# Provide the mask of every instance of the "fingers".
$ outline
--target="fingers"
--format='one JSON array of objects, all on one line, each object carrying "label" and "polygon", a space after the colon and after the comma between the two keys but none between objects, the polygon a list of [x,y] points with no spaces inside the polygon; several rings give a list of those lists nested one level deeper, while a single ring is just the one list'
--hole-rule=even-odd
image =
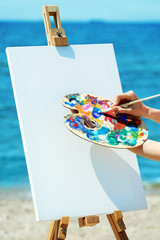
[{"label": "fingers", "polygon": [[129,101],[134,100],[138,99],[138,98],[135,93],[131,90],[132,91],[129,91],[125,93],[116,95],[114,100],[113,102],[113,106],[117,106],[123,102],[124,103],[131,102]]},{"label": "fingers", "polygon": [[134,115],[134,110],[131,108],[123,108],[119,106],[112,106],[112,110],[116,112],[117,113],[123,114],[127,114]]},{"label": "fingers", "polygon": [[95,128],[96,126],[96,124],[89,119],[88,116],[87,116],[84,114],[81,115],[81,116],[85,123],[89,128]]},{"label": "fingers", "polygon": [[[116,106],[120,104],[122,100],[126,100],[127,103],[127,98],[129,97],[125,95],[127,94],[118,94],[117,96],[116,94],[114,101],[113,100],[113,105]],[[128,101],[129,101],[129,100],[128,99]]]}]

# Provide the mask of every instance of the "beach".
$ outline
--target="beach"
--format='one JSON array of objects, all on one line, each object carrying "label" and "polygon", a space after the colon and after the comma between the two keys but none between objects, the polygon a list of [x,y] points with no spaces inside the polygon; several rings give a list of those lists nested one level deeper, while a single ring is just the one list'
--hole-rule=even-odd
[{"label": "beach", "polygon": [[[36,222],[32,200],[30,193],[13,191],[6,191],[0,194],[0,240],[37,240],[43,240],[47,238],[50,222]],[[154,194],[146,196],[148,206],[148,210],[142,210],[130,212],[123,213],[124,219],[125,224],[127,229],[126,231],[128,236],[130,240],[138,240],[142,239],[149,240],[160,240],[160,231],[159,233],[160,225],[160,194]],[[100,217],[100,224],[97,224],[96,226],[84,228],[79,228],[77,219],[70,219],[70,222],[67,235],[67,239],[73,240],[74,239],[78,240],[83,239],[94,240],[98,239],[105,240],[105,239],[110,240],[115,239],[112,231],[105,214]]]}]

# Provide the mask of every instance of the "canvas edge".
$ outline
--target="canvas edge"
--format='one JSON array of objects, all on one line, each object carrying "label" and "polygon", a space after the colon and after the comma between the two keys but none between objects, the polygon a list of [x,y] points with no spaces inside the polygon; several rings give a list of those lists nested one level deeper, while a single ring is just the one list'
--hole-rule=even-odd
[{"label": "canvas edge", "polygon": [[36,221],[40,221],[39,215],[38,212],[37,204],[35,194],[34,188],[32,182],[32,177],[30,172],[31,172],[29,165],[28,154],[26,146],[25,141],[23,130],[22,124],[21,121],[21,117],[20,113],[18,109],[19,104],[18,103],[17,97],[16,90],[14,83],[14,78],[11,65],[10,55],[10,51],[12,47],[7,47],[5,50],[6,52],[8,64],[9,68],[10,76],[12,87],[12,89],[14,97],[16,108],[18,118],[19,126],[21,134],[21,136],[23,147],[25,153],[24,156],[26,160],[26,163],[28,172],[29,180],[31,188],[31,192],[33,200],[33,205],[34,205]]}]

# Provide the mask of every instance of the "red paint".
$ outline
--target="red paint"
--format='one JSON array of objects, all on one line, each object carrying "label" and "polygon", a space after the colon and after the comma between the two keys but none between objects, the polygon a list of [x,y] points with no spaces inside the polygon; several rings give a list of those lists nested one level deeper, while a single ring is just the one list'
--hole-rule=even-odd
[{"label": "red paint", "polygon": [[109,106],[108,102],[107,104],[108,100],[101,100],[101,103],[107,106],[108,108]]},{"label": "red paint", "polygon": [[142,131],[139,135],[140,137],[144,136],[144,133]]},{"label": "red paint", "polygon": [[70,121],[73,122],[73,120],[70,116]]},{"label": "red paint", "polygon": [[90,98],[95,99],[96,99],[98,98],[88,94],[87,96]]},{"label": "red paint", "polygon": [[104,120],[107,121],[111,122],[112,124],[112,119],[110,117],[106,116],[105,116]]},{"label": "red paint", "polygon": [[136,118],[135,121],[138,126],[141,125],[141,120]]}]

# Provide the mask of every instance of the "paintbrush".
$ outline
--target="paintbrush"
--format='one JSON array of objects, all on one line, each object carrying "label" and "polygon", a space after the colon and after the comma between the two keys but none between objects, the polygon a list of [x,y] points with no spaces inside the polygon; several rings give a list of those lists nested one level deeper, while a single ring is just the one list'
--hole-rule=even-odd
[{"label": "paintbrush", "polygon": [[[156,94],[158,95],[155,95],[148,97],[140,99],[134,100],[135,101],[130,101],[130,102],[119,105],[121,107],[126,108],[131,105],[144,101],[155,98],[160,97],[160,94]],[[101,113],[105,113],[112,110],[111,106],[110,108],[102,110],[101,109]]]}]

